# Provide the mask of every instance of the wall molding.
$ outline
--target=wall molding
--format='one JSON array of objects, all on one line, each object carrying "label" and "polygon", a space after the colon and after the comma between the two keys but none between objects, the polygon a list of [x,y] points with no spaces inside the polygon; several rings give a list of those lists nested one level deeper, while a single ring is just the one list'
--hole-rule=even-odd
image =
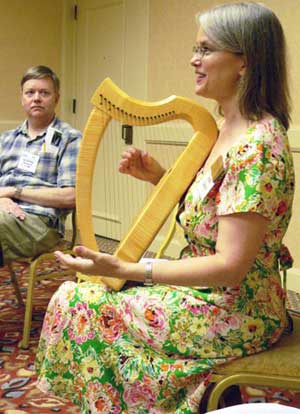
[{"label": "wall molding", "polygon": [[116,223],[121,224],[121,220],[120,217],[114,214],[108,214],[107,212],[103,211],[93,210],[92,213],[92,217],[94,218]]},{"label": "wall molding", "polygon": [[294,126],[296,127],[292,127],[288,132],[289,139],[290,145],[292,149],[292,152],[300,152],[300,126]]},{"label": "wall molding", "polygon": [[287,289],[300,293],[300,268],[293,268],[287,271]]},{"label": "wall molding", "polygon": [[23,120],[0,120],[0,133],[3,133],[5,131],[16,128],[17,126],[23,122]]}]

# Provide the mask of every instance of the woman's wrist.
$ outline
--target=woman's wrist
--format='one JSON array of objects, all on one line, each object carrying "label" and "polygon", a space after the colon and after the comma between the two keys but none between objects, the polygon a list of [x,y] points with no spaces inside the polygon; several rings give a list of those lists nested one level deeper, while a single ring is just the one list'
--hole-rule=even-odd
[{"label": "woman's wrist", "polygon": [[142,282],[143,284],[145,277],[145,263],[141,262],[136,263],[128,262],[123,262],[121,271],[120,272],[118,276],[121,279],[125,280],[129,280],[137,282]]},{"label": "woman's wrist", "polygon": [[157,185],[161,178],[162,178],[166,171],[165,169],[161,168],[160,172],[159,172],[150,180],[149,181],[151,184],[156,185]]}]

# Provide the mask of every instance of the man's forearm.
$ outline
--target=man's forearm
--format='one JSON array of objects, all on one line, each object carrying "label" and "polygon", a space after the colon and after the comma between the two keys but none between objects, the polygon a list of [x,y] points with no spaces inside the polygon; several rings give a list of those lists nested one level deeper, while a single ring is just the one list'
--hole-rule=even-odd
[{"label": "man's forearm", "polygon": [[47,207],[62,208],[75,208],[75,190],[73,187],[57,188],[43,188],[35,189],[27,187],[23,187],[21,193],[17,194],[16,187],[2,187],[0,190],[0,197],[7,197],[12,199],[16,199],[34,204],[43,206]]}]

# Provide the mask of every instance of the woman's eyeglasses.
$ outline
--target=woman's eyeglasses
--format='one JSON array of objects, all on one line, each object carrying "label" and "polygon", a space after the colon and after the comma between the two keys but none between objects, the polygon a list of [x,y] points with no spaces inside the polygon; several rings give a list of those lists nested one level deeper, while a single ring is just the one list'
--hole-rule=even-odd
[{"label": "woman's eyeglasses", "polygon": [[214,49],[206,46],[202,46],[196,45],[192,48],[193,57],[195,57],[199,59],[201,59],[206,56],[208,56],[212,53],[218,50],[219,49]]}]

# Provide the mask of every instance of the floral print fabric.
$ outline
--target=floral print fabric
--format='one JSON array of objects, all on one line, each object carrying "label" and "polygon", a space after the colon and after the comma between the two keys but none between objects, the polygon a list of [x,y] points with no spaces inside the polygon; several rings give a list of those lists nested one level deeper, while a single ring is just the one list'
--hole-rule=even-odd
[{"label": "floral print fabric", "polygon": [[87,282],[80,284],[69,282],[64,283],[51,299],[45,318],[36,361],[36,368],[39,375],[38,385],[40,389],[68,398],[80,406],[83,414],[161,414],[165,413],[190,414],[199,412],[199,404],[207,385],[212,368],[219,364],[266,349],[278,340],[284,327],[285,319],[283,296],[278,267],[282,238],[287,228],[291,213],[293,193],[293,165],[285,131],[275,119],[269,118],[255,124],[241,138],[238,144],[232,147],[224,160],[225,173],[219,177],[210,192],[203,199],[199,194],[199,184],[204,174],[201,170],[186,195],[178,219],[185,232],[188,245],[182,252],[182,258],[193,256],[213,255],[218,233],[218,218],[222,215],[251,211],[269,217],[269,227],[264,242],[252,267],[240,285],[235,287],[202,288],[156,285],[152,287],[133,287],[117,292],[111,292],[103,286]]}]

